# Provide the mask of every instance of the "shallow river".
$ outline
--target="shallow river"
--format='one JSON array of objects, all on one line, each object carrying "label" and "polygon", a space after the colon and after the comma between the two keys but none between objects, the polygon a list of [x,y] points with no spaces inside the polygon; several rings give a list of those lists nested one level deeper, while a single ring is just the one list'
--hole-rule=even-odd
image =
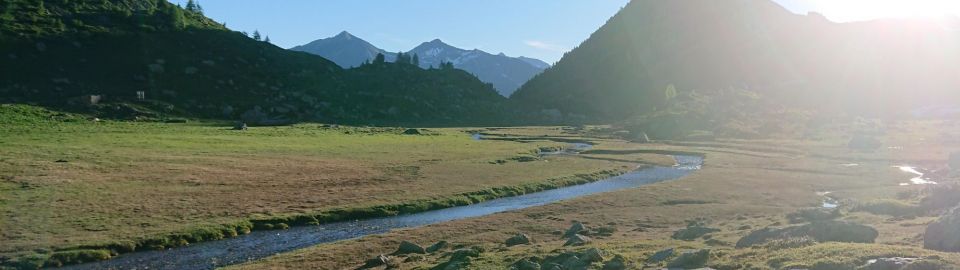
[{"label": "shallow river", "polygon": [[65,269],[211,269],[216,267],[241,263],[319,244],[383,233],[396,229],[422,226],[544,205],[560,201],[588,195],[636,187],[680,178],[700,169],[704,158],[696,156],[675,156],[678,165],[671,167],[650,167],[596,182],[506,198],[492,200],[476,204],[414,214],[348,222],[331,223],[318,226],[295,227],[280,231],[256,231],[250,234],[223,240],[194,244],[188,246],[161,251],[147,251],[124,254],[107,261],[70,266]]}]

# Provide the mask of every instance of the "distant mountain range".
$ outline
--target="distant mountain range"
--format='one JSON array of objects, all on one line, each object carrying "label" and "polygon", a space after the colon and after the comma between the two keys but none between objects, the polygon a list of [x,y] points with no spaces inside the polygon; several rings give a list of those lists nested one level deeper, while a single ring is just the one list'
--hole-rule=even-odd
[{"label": "distant mountain range", "polygon": [[[509,57],[503,54],[494,55],[477,49],[467,50],[449,45],[438,39],[420,45],[405,53],[419,55],[421,68],[438,67],[443,62],[451,62],[457,69],[462,69],[477,76],[481,81],[492,84],[502,96],[509,96],[530,79],[551,66],[547,63],[537,59],[522,57]],[[384,54],[387,61],[395,61],[397,53],[388,52],[375,46],[364,40],[345,31],[333,37],[317,40],[304,45],[294,47],[290,50],[312,53],[330,60],[345,68],[355,67],[359,66],[366,61],[371,60],[379,53]]]}]

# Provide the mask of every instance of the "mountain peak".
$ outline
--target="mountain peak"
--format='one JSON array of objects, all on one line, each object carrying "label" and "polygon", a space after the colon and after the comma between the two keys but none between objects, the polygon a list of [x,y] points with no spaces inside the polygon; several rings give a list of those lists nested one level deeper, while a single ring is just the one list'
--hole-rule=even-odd
[{"label": "mountain peak", "polygon": [[335,36],[335,38],[350,39],[354,38],[356,36],[354,36],[350,33],[347,31],[342,31],[342,32]]}]

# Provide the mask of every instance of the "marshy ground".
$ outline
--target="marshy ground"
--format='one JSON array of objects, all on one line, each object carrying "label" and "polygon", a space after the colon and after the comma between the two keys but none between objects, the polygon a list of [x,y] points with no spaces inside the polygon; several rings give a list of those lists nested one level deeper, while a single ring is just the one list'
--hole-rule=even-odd
[{"label": "marshy ground", "polygon": [[[449,249],[421,255],[397,255],[389,262],[402,269],[454,269],[458,267],[473,269],[523,269],[518,262],[525,260],[546,265],[552,259],[568,255],[584,256],[592,248],[598,249],[604,259],[577,266],[599,270],[610,261],[621,261],[630,269],[661,269],[686,250],[711,250],[703,266],[719,269],[856,269],[870,266],[871,260],[897,258],[926,260],[909,268],[864,268],[869,269],[954,269],[960,262],[958,254],[923,249],[923,231],[943,210],[918,208],[918,203],[935,188],[930,185],[901,185],[915,176],[893,167],[906,164],[940,172],[935,177],[940,187],[949,185],[957,178],[943,172],[950,152],[960,147],[955,140],[956,126],[945,122],[902,122],[888,125],[881,133],[883,147],[867,152],[851,150],[848,146],[849,137],[837,131],[806,140],[744,140],[636,145],[625,143],[617,145],[617,153],[628,153],[632,150],[664,149],[706,153],[706,164],[703,169],[683,179],[627,190],[591,196],[540,207],[394,232],[305,249],[230,268],[235,269],[335,269],[356,268],[380,254],[391,255],[402,240],[428,246],[439,241],[449,241]],[[872,243],[843,243],[809,238],[788,239],[737,248],[738,241],[752,232],[767,228],[779,229],[807,224],[806,220],[790,220],[804,210],[823,208],[826,200],[839,202],[839,216],[826,218],[845,224],[860,224],[875,228],[878,234]],[[585,232],[593,241],[581,246],[563,246],[568,240],[560,235],[575,222],[581,222],[588,228]],[[706,234],[689,237],[676,237],[678,231],[683,231],[692,225],[711,229]],[[466,259],[467,264],[451,267],[460,249],[476,250],[476,256]],[[505,241],[517,234],[527,234],[531,244],[507,246]],[[649,260],[655,253],[674,248],[674,255],[662,261]],[[890,213],[891,208],[907,214]]]},{"label": "marshy ground", "polygon": [[[173,247],[228,237],[251,230],[276,229],[291,225],[278,221],[263,229],[250,221],[321,215],[339,209],[361,209],[353,214],[390,215],[378,206],[454,198],[472,192],[542,183],[553,183],[573,176],[615,174],[647,165],[671,165],[673,160],[659,151],[697,152],[706,155],[705,167],[684,179],[570,200],[554,204],[320,245],[229,268],[238,269],[356,269],[372,258],[385,253],[393,267],[404,269],[507,269],[525,260],[545,264],[552,259],[597,251],[602,258],[579,266],[598,269],[615,260],[632,269],[665,267],[687,250],[710,250],[703,265],[719,269],[854,269],[876,259],[900,257],[937,263],[942,270],[960,264],[959,255],[923,249],[923,230],[945,210],[924,206],[936,187],[948,186],[957,178],[946,171],[948,155],[960,148],[958,126],[948,122],[920,121],[889,123],[876,133],[883,146],[871,151],[852,150],[847,145],[856,127],[837,128],[802,140],[724,140],[638,144],[619,140],[601,127],[547,127],[426,129],[419,135],[405,135],[407,129],[351,127],[311,124],[232,131],[227,123],[152,123],[97,121],[25,107],[4,107],[0,139],[0,254],[7,265],[72,263],[113,257],[116,252]],[[737,243],[748,234],[766,228],[787,230],[808,223],[794,213],[823,207],[825,201],[839,204],[839,214],[825,219],[876,228],[874,243],[839,243],[813,237],[790,238],[737,248]],[[450,245],[428,254],[391,255],[404,240],[426,246],[443,240]],[[564,230],[581,221],[590,242],[567,247]],[[595,145],[578,155],[537,155],[581,140]],[[919,167],[938,185],[903,185],[916,176],[894,167],[904,165]],[[504,241],[518,234],[526,234],[531,243],[507,246]],[[655,253],[674,248],[674,254],[661,261],[649,260]],[[466,255],[467,264],[453,261]],[[479,132],[485,140],[472,138]]]}]

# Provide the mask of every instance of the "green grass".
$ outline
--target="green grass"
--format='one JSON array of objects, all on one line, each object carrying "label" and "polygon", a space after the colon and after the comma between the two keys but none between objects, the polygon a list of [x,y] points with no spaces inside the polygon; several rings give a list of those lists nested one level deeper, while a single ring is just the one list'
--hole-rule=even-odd
[{"label": "green grass", "polygon": [[475,203],[487,200],[594,181],[632,169],[640,162],[595,160],[569,156],[551,157],[536,161],[490,164],[490,160],[506,160],[519,154],[565,145],[558,142],[475,141],[462,129],[430,129],[431,136],[402,135],[405,128],[330,127],[316,123],[279,127],[255,127],[245,131],[229,130],[229,124],[203,121],[170,124],[154,122],[91,121],[89,116],[56,112],[32,106],[0,105],[0,205],[0,229],[5,245],[0,246],[0,256],[21,258],[17,263],[38,261],[38,254],[47,254],[43,263],[66,264],[98,257],[52,257],[51,253],[108,250],[115,253],[165,248],[235,236],[254,230],[281,229],[291,226],[409,213]]}]

